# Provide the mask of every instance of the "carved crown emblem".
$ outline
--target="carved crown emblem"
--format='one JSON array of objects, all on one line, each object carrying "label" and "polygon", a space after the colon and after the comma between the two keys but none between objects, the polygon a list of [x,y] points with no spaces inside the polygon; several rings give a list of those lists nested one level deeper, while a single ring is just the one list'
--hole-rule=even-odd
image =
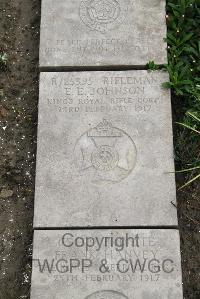
[{"label": "carved crown emblem", "polygon": [[118,129],[113,127],[111,123],[105,119],[101,122],[95,127],[88,132],[88,137],[121,137],[122,135],[122,134]]}]

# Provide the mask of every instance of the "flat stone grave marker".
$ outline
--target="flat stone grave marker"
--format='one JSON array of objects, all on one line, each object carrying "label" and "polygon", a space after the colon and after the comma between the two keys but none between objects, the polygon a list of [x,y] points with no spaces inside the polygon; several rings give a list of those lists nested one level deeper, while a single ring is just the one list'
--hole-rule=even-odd
[{"label": "flat stone grave marker", "polygon": [[167,58],[166,43],[163,41],[166,36],[165,6],[166,0],[136,0],[138,1],[127,0],[42,0],[42,7],[41,31],[40,54],[40,67],[86,67],[103,66],[107,67],[112,66],[144,66],[148,61],[153,60],[158,64],[162,64],[167,63]]},{"label": "flat stone grave marker", "polygon": [[182,289],[181,266],[179,236],[178,230],[159,230],[144,229],[108,230],[96,229],[94,230],[63,230],[35,231],[34,241],[32,287],[31,299],[144,299],[183,299]]},{"label": "flat stone grave marker", "polygon": [[172,226],[177,225],[176,208],[170,203],[176,201],[175,190],[174,169],[172,137],[170,91],[161,88],[161,83],[168,80],[168,75],[163,72],[131,71],[122,71],[120,72],[97,72],[41,73],[39,108],[38,143],[35,200],[35,214],[34,227],[41,227],[128,226]]}]

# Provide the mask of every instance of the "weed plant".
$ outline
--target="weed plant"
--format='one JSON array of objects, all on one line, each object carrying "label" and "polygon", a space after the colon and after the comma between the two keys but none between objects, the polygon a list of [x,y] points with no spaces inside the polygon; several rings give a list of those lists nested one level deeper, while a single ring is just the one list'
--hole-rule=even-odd
[{"label": "weed plant", "polygon": [[[179,130],[179,137],[175,141],[176,159],[183,169],[177,172],[183,172],[188,174],[188,178],[183,187],[199,179],[200,179],[200,75],[200,0],[167,0],[167,13],[166,17],[167,21],[168,31],[166,40],[168,45],[168,64],[163,67],[169,72],[170,81],[163,84],[163,87],[167,88],[171,88],[173,96],[177,101],[181,101],[183,108],[183,117],[177,124],[183,128]],[[147,65],[148,68],[152,70],[156,70],[160,68],[151,60]],[[189,149],[185,157],[186,149],[187,147]]]}]

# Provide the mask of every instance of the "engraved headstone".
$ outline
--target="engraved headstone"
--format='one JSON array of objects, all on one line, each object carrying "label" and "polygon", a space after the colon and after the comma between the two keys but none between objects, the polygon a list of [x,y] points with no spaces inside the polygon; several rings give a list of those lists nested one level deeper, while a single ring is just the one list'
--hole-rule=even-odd
[{"label": "engraved headstone", "polygon": [[98,230],[73,230],[35,231],[33,258],[33,269],[31,299],[144,299],[183,299],[182,289],[179,235],[178,231],[174,230],[151,230],[147,229],[105,230],[100,229]]},{"label": "engraved headstone", "polygon": [[176,210],[171,202],[176,202],[175,189],[171,115],[170,91],[162,89],[161,84],[169,79],[165,72],[130,71],[123,71],[119,72],[99,72],[41,73],[39,109],[38,139],[34,227],[115,226],[177,226],[177,219]]},{"label": "engraved headstone", "polygon": [[126,0],[42,0],[42,7],[41,33],[40,54],[40,67],[79,67],[83,66],[87,67],[98,66],[144,66],[149,60],[153,60],[158,64],[162,64],[167,62],[166,44],[163,39],[166,35],[165,6],[165,0],[138,0],[136,1]]}]

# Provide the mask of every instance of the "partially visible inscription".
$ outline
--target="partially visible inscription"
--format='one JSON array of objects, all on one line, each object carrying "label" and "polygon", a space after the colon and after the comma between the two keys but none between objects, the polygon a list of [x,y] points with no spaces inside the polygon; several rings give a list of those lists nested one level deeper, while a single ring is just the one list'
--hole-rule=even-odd
[{"label": "partially visible inscription", "polygon": [[128,177],[132,171],[136,164],[136,158],[137,154],[136,147],[130,136],[122,130],[119,129],[112,126],[112,124],[106,120],[104,120],[94,128],[90,130],[81,136],[78,140],[75,146],[75,160],[80,172],[84,173],[86,175],[92,172],[92,182],[96,184],[112,183],[116,183]]},{"label": "partially visible inscription", "polygon": [[[36,245],[43,249],[36,254],[33,263],[34,274],[40,286],[42,281],[45,281],[45,283],[61,290],[58,298],[98,299],[124,299],[149,298],[153,299],[164,298],[169,298],[169,288],[173,288],[170,298],[182,299],[181,284],[181,275],[178,233],[172,230],[168,231],[164,230],[116,230],[94,230],[74,231],[68,230],[63,233],[53,234],[49,240],[49,244],[53,244],[48,252],[44,249],[48,246],[47,242],[41,242],[43,238]],[[46,294],[47,287],[44,287],[44,293]],[[118,131],[113,131],[114,136]],[[45,233],[44,238],[49,235]],[[96,136],[96,130],[94,132]]]},{"label": "partially visible inscription", "polygon": [[74,54],[79,53],[80,56],[84,56],[89,54],[93,54],[97,53],[106,55],[107,54],[111,54],[117,56],[123,51],[130,47],[132,53],[139,53],[145,49],[149,51],[148,44],[147,40],[135,39],[134,45],[130,45],[130,40],[126,39],[116,38],[106,38],[102,39],[98,38],[92,39],[71,39],[65,40],[61,39],[53,43],[54,46],[52,47],[52,41],[47,39],[46,47],[42,47],[41,50],[45,55],[49,55],[57,52],[68,55],[69,49]]},{"label": "partially visible inscription", "polygon": [[127,297],[121,293],[111,290],[104,290],[106,291],[102,291],[96,292],[86,297],[85,299],[128,299],[128,297]]}]

